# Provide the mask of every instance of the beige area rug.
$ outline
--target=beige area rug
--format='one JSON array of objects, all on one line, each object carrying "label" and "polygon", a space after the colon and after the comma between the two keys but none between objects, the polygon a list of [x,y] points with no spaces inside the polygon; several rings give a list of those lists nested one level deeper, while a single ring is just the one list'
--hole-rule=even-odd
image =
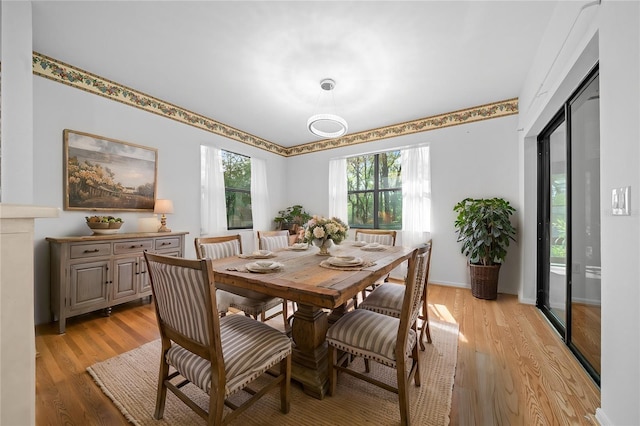
[{"label": "beige area rug", "polygon": [[[285,415],[279,409],[279,389],[272,390],[237,419],[233,424],[244,425],[325,425],[356,424],[399,425],[399,412],[397,395],[345,374],[339,374],[336,395],[319,400],[305,394],[297,383],[293,382],[291,389],[291,411]],[[163,420],[153,420],[159,363],[160,343],[158,339],[133,350],[91,366],[87,370],[104,392],[116,405],[130,422],[136,425],[198,425],[206,423],[171,393],[167,391],[167,400]],[[420,362],[422,387],[410,386],[412,425],[448,425],[457,357],[458,325],[431,320],[431,331],[433,342],[421,355]],[[395,370],[372,362],[372,373],[386,381],[395,384]],[[201,406],[207,407],[208,396],[193,385],[188,385],[190,393],[198,399]],[[361,359],[357,359],[353,365],[363,372],[364,367]]]}]

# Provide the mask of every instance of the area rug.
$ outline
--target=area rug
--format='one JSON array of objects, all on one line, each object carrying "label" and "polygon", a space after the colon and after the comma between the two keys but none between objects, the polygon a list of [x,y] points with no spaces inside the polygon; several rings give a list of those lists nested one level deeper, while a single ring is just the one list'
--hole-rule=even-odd
[{"label": "area rug", "polygon": [[[400,420],[397,395],[342,373],[338,379],[336,395],[319,400],[304,393],[299,385],[292,381],[291,390],[291,408],[288,414],[281,413],[279,407],[279,389],[273,389],[238,418],[234,423],[240,425],[328,425],[353,424],[398,425]],[[206,423],[169,391],[163,420],[153,420],[159,363],[160,341],[156,340],[128,352],[88,367],[87,371],[128,420],[135,425],[198,425]],[[412,425],[448,425],[454,379],[457,359],[458,325],[431,320],[432,342],[420,356],[421,387],[410,386],[410,392]],[[372,373],[385,381],[395,384],[395,370],[376,363],[371,363]],[[187,385],[188,391],[203,408],[207,406],[208,396],[193,385]],[[354,362],[354,367],[364,370],[364,366],[355,364],[359,359]]]}]

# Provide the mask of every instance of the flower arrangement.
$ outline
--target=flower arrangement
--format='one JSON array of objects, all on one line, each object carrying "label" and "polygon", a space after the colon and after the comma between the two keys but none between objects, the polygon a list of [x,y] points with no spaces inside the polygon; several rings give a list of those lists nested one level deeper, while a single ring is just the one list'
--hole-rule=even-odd
[{"label": "flower arrangement", "polygon": [[305,225],[306,228],[304,238],[305,242],[311,242],[316,239],[324,241],[331,240],[337,245],[347,237],[348,225],[338,218],[337,217],[329,218],[314,215]]}]

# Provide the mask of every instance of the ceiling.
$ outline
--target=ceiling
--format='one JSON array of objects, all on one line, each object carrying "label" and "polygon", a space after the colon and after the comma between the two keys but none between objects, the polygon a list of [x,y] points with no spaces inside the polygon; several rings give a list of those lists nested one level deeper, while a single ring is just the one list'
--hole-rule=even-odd
[{"label": "ceiling", "polygon": [[[336,113],[348,120],[349,134],[517,97],[557,1],[359,1],[351,2],[317,1],[284,2],[270,1],[48,1],[33,1],[33,50],[285,147],[321,140],[306,129],[307,118],[319,112]],[[320,80],[331,77],[337,83],[333,92],[321,91]]]}]

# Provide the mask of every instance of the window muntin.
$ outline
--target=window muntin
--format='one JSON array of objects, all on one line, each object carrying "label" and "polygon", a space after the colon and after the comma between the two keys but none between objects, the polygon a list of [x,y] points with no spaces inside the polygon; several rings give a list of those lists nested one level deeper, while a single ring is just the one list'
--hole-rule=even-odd
[{"label": "window muntin", "polygon": [[252,220],[251,197],[251,161],[250,157],[223,150],[221,151],[224,174],[226,210],[227,214],[227,226],[229,230],[236,229],[251,229],[253,226]]},{"label": "window muntin", "polygon": [[402,229],[402,195],[401,162],[400,150],[347,158],[348,214],[350,228],[397,229]]}]

